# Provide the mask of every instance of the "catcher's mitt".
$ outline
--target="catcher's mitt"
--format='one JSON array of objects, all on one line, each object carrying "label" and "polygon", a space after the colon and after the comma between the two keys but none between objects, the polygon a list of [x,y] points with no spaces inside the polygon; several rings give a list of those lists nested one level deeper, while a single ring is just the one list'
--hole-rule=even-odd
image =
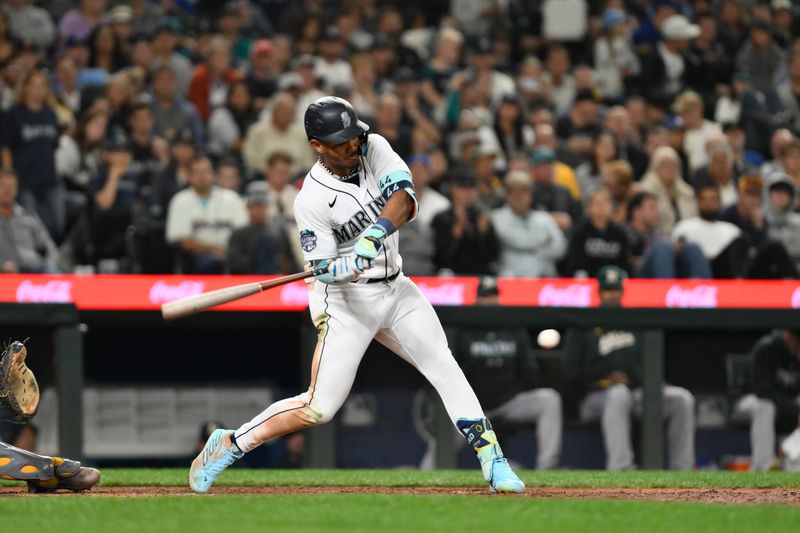
[{"label": "catcher's mitt", "polygon": [[5,420],[17,423],[25,423],[34,417],[38,409],[40,397],[39,388],[33,372],[24,364],[27,353],[25,344],[27,340],[22,342],[16,341],[6,345],[0,357],[0,420]]}]

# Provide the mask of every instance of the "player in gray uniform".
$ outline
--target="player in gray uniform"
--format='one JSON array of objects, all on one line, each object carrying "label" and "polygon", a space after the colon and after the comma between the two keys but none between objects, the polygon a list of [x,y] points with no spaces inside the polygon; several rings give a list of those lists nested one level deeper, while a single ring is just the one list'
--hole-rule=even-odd
[{"label": "player in gray uniform", "polygon": [[317,277],[310,287],[309,307],[319,338],[313,358],[309,390],[295,397],[279,401],[236,430],[216,430],[192,464],[189,479],[192,490],[206,493],[218,475],[239,457],[271,439],[331,420],[348,395],[362,356],[373,337],[418,369],[437,390],[453,423],[478,454],[484,477],[494,492],[522,492],[525,486],[507,464],[495,434],[473,391],[451,353],[438,317],[418,288],[402,274],[402,259],[399,254],[397,229],[416,216],[417,202],[409,169],[384,138],[376,134],[368,135],[368,126],[359,120],[349,102],[338,97],[324,97],[311,104],[305,113],[305,127],[309,142],[320,158],[307,175],[294,207],[301,245],[310,268],[328,267],[326,273]]},{"label": "player in gray uniform", "polygon": [[[588,391],[580,406],[580,418],[587,421],[600,421],[606,450],[607,470],[626,470],[635,468],[631,437],[631,414],[642,415],[641,367],[644,353],[640,331],[596,327],[590,330],[568,332],[565,347],[568,356],[567,373],[572,382]],[[664,416],[667,424],[666,434],[670,469],[691,470],[694,466],[695,399],[691,392],[684,388],[670,385],[663,385]],[[598,273],[598,292],[602,306],[619,306],[621,302],[625,272],[616,266],[603,266]]]}]

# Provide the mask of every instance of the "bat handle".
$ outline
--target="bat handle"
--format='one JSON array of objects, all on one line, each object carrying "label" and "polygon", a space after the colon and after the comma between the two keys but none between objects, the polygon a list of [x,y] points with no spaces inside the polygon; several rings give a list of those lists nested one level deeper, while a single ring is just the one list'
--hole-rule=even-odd
[{"label": "bat handle", "polygon": [[311,276],[316,277],[328,273],[328,271],[327,267],[321,267],[311,271]]}]

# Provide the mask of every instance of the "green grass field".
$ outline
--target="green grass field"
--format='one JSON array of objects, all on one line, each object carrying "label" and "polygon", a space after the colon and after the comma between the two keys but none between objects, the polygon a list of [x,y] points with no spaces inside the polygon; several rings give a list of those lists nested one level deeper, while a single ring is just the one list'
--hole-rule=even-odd
[{"label": "green grass field", "polygon": [[[51,531],[112,532],[177,531],[182,533],[238,531],[311,532],[315,531],[384,532],[468,531],[473,532],[581,531],[646,532],[653,531],[752,532],[800,531],[800,506],[778,505],[745,505],[595,500],[522,498],[493,495],[301,494],[200,496],[185,495],[126,498],[99,496],[0,497],[0,532]],[[631,472],[617,473],[575,471],[542,473],[527,471],[520,475],[530,487],[629,487],[645,489],[657,487],[726,489],[733,488],[795,488],[800,500],[800,475],[787,473],[714,473]],[[432,471],[315,470],[285,471],[232,469],[222,475],[217,485],[236,487],[271,486],[291,487],[300,486],[483,487],[478,471]],[[102,486],[185,486],[186,470],[105,469]]]}]

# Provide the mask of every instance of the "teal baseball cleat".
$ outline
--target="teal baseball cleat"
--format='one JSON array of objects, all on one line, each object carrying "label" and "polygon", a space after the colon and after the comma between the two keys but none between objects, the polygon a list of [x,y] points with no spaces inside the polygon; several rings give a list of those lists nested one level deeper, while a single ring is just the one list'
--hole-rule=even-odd
[{"label": "teal baseball cleat", "polygon": [[462,419],[457,420],[457,426],[460,432],[464,435],[468,442],[475,450],[480,463],[484,478],[489,484],[491,492],[509,493],[508,492],[520,493],[525,491],[525,485],[513,471],[504,456],[496,435],[488,419]]},{"label": "teal baseball cleat", "polygon": [[226,444],[225,436],[234,434],[232,430],[217,429],[211,434],[202,451],[192,462],[189,474],[189,486],[195,493],[206,493],[220,474],[237,460],[244,456],[244,452],[237,449],[228,439]]}]

